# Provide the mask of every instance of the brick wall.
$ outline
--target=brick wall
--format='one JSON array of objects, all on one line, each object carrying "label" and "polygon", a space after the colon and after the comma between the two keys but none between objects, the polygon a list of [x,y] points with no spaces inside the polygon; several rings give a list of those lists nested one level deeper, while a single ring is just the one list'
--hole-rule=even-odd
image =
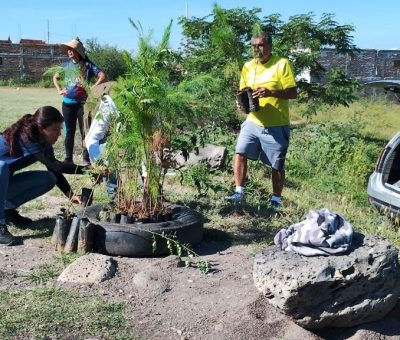
[{"label": "brick wall", "polygon": [[365,49],[361,50],[352,57],[347,54],[339,54],[333,49],[324,49],[321,54],[319,61],[324,68],[328,71],[333,68],[340,68],[345,70],[346,74],[355,78],[362,82],[383,79],[400,79],[400,50],[385,50]]},{"label": "brick wall", "polygon": [[[9,40],[0,40],[0,80],[7,80],[11,78],[19,79],[22,76],[30,80],[36,81],[41,79],[44,72],[51,66],[59,65],[68,58],[60,52],[58,44],[46,44],[45,42],[38,40],[21,39],[20,44],[14,44]],[[333,49],[324,49],[321,54],[319,61],[324,68],[328,71],[333,68],[342,68],[349,75],[363,82],[388,78],[400,78],[400,50],[385,50],[365,49],[361,50],[353,56],[346,54],[339,54]]]},{"label": "brick wall", "polygon": [[18,79],[22,77],[32,81],[37,81],[41,79],[44,72],[51,66],[59,65],[68,58],[59,49],[59,45],[55,44],[47,44],[41,41],[21,39],[21,44],[14,44],[9,41],[0,40],[0,80],[7,80],[11,78]]}]

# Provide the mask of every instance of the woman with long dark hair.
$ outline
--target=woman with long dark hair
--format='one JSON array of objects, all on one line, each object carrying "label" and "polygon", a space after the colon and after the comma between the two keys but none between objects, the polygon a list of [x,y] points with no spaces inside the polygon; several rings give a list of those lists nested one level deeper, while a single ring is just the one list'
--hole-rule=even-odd
[{"label": "woman with long dark hair", "polygon": [[[85,136],[83,120],[84,112],[84,104],[88,96],[86,88],[94,77],[98,77],[94,85],[100,84],[106,80],[106,74],[86,57],[84,46],[80,40],[77,38],[60,45],[61,50],[69,56],[69,60],[63,64],[63,71],[53,76],[53,81],[58,93],[63,96],[62,110],[65,122],[65,162],[73,163],[73,156],[74,142],[77,120],[79,127],[81,136],[83,141]],[[89,155],[83,144],[83,161],[85,165],[90,165]],[[62,75],[65,82],[65,88],[61,87],[59,82]]]},{"label": "woman with long dark hair", "polygon": [[[21,205],[47,192],[57,185],[64,194],[74,203],[80,203],[80,197],[74,194],[63,173],[82,174],[85,168],[63,163],[55,159],[52,145],[56,142],[61,134],[63,117],[55,107],[45,106],[38,109],[33,115],[27,114],[0,134],[0,245],[14,245],[17,240],[7,229],[6,222],[28,224],[33,221],[20,215],[16,209]],[[39,170],[19,171],[38,161],[45,165],[48,170]]]}]

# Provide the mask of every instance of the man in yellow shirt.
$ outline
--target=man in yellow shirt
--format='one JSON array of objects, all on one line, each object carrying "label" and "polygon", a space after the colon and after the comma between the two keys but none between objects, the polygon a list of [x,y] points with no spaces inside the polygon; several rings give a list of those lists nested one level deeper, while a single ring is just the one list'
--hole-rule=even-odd
[{"label": "man in yellow shirt", "polygon": [[247,118],[242,124],[236,147],[236,154],[234,164],[234,173],[236,188],[234,193],[226,197],[226,200],[236,203],[242,201],[244,197],[244,182],[247,171],[247,159],[256,160],[260,159],[264,163],[272,167],[272,181],[273,193],[270,204],[272,208],[279,208],[281,203],[281,195],[283,188],[285,176],[284,165],[290,137],[289,118],[289,99],[297,98],[297,91],[295,79],[291,66],[288,60],[272,54],[272,39],[269,33],[265,33],[261,36],[254,36],[251,40],[252,49],[254,58],[245,64],[241,72],[240,89],[249,88],[253,90],[253,98],[259,101],[259,110],[255,112],[250,112]]}]

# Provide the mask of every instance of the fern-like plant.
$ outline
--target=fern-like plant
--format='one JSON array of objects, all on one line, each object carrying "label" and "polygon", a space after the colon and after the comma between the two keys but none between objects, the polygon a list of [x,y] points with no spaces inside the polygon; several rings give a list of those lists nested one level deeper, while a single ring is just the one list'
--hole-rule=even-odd
[{"label": "fern-like plant", "polygon": [[[151,34],[144,35],[141,26],[130,20],[131,24],[139,33],[139,47],[135,57],[124,51],[124,56],[128,71],[125,76],[118,79],[113,96],[120,114],[112,122],[110,135],[108,139],[106,155],[110,168],[117,173],[119,182],[116,203],[119,210],[133,213],[140,218],[145,218],[157,215],[164,210],[163,181],[171,153],[183,145],[178,142],[183,140],[180,136],[195,127],[196,113],[198,106],[196,100],[196,91],[189,91],[193,88],[183,81],[179,69],[179,55],[167,47],[173,21],[166,28],[161,43],[155,45],[150,43],[151,39]],[[139,178],[144,179],[141,184]]]}]

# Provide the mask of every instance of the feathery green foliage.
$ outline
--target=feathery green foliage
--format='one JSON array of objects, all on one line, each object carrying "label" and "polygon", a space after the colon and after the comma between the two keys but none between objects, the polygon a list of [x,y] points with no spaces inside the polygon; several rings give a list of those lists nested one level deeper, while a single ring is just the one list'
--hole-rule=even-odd
[{"label": "feathery green foliage", "polygon": [[[114,98],[119,109],[119,114],[113,122],[108,144],[107,158],[111,168],[117,171],[120,176],[119,180],[123,185],[118,186],[117,204],[121,210],[138,212],[137,201],[141,201],[138,215],[150,216],[163,209],[163,194],[162,189],[163,179],[168,165],[170,152],[182,148],[186,149],[190,147],[181,137],[196,126],[199,104],[197,97],[198,92],[205,94],[204,89],[206,85],[202,79],[193,82],[183,81],[180,69],[180,58],[177,53],[168,48],[172,22],[168,25],[160,43],[156,45],[150,44],[151,33],[144,35],[140,23],[136,23],[130,20],[131,24],[139,32],[139,48],[137,54],[134,58],[125,51],[124,56],[127,67],[127,73],[124,77],[120,77],[114,91]],[[146,173],[142,189],[138,182],[140,175],[142,164],[146,167]],[[167,147],[170,151],[166,152]]]},{"label": "feathery green foliage", "polygon": [[59,66],[54,66],[49,68],[44,72],[43,76],[44,78],[48,77],[52,77],[56,74],[58,74],[60,78],[60,85],[65,88],[68,84],[65,82],[75,80],[81,84],[85,89],[86,93],[90,94],[91,90],[90,85],[82,72],[80,67],[70,67],[66,68],[58,65]]},{"label": "feathery green foliage", "polygon": [[255,22],[252,27],[252,37],[261,37],[263,34],[263,29],[260,23],[261,22]]}]

